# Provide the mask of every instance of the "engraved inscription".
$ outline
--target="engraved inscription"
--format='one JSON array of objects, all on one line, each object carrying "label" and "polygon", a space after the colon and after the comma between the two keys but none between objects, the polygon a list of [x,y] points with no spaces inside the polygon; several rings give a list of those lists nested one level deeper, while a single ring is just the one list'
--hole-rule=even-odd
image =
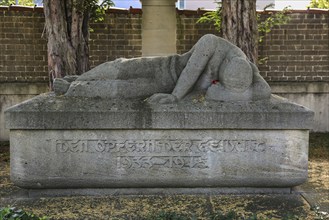
[{"label": "engraved inscription", "polygon": [[208,168],[207,162],[207,158],[204,156],[139,156],[118,156],[117,159],[117,167],[120,168],[152,168],[157,166],[161,167],[172,168],[198,168],[202,169],[204,168]]},{"label": "engraved inscription", "polygon": [[266,151],[266,146],[265,141],[258,140],[226,139],[208,139],[204,140],[198,139],[131,139],[127,140],[121,139],[58,139],[56,140],[47,140],[47,142],[52,143],[57,153],[69,153],[78,154],[82,153],[95,154],[109,154],[113,158],[118,169],[137,169],[166,168],[175,168],[204,169],[209,168],[208,157],[208,153],[212,154],[225,153],[262,153]]},{"label": "engraved inscription", "polygon": [[57,152],[64,153],[68,152],[75,153],[100,153],[104,152],[113,153],[163,153],[170,152],[193,153],[222,152],[220,153],[243,152],[266,152],[266,146],[265,141],[251,140],[217,140],[213,139],[207,140],[163,140],[159,139],[139,140],[101,140],[89,139],[83,140],[63,139],[54,140]]}]

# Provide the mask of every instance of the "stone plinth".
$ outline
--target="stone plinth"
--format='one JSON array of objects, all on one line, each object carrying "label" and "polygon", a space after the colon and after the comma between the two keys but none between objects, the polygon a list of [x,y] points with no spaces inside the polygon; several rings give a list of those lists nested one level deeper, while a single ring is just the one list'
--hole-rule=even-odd
[{"label": "stone plinth", "polygon": [[177,0],[141,0],[143,13],[142,22],[142,56],[164,56],[169,55],[176,54],[176,8],[175,4]]},{"label": "stone plinth", "polygon": [[200,102],[190,97],[176,104],[151,105],[142,100],[107,100],[96,98],[78,98],[61,96],[57,97],[51,94],[44,94],[7,110],[7,125],[10,130],[11,152],[11,179],[17,185],[24,188],[137,188],[141,187],[150,188],[180,188],[226,187],[253,188],[291,187],[303,183],[307,178],[308,144],[308,130],[312,127],[313,112],[303,107],[273,95],[270,100],[253,102],[218,102],[210,101]]}]

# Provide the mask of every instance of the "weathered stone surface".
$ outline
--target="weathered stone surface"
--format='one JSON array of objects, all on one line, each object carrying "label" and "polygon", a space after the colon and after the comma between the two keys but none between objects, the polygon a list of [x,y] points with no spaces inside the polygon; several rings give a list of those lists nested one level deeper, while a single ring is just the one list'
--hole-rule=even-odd
[{"label": "weathered stone surface", "polygon": [[67,97],[63,96],[59,97],[52,94],[44,94],[15,106],[7,110],[6,115],[7,128],[12,129],[122,129],[286,129],[298,130],[301,129],[311,129],[313,121],[313,112],[302,106],[290,102],[278,96],[273,96],[268,100],[253,102],[230,102],[202,101],[203,96],[198,94],[189,97],[182,101],[177,103],[160,105],[156,104],[152,105],[142,100],[106,100],[99,98],[95,98]]},{"label": "weathered stone surface", "polygon": [[54,87],[56,87],[56,89],[55,94],[57,95],[61,95],[65,94],[68,89],[69,89],[70,85],[70,83],[64,79],[60,78],[56,78],[55,80],[54,78]]},{"label": "weathered stone surface", "polygon": [[31,130],[16,130],[11,132],[11,144],[15,147],[11,148],[11,177],[13,182],[19,186],[26,188],[61,188],[144,187],[284,187],[289,187],[301,184],[307,179],[308,131],[274,130],[235,130],[105,130]]},{"label": "weathered stone surface", "polygon": [[30,189],[26,190],[26,196],[29,198],[59,197],[72,196],[109,196],[134,195],[138,196],[143,195],[155,195],[159,196],[178,195],[185,195],[183,194],[192,195],[212,195],[235,194],[249,194],[271,194],[273,197],[273,194],[291,194],[295,192],[290,188],[279,188],[243,187],[199,187],[171,188],[165,187],[159,188],[134,188],[128,187],[130,188],[83,188],[49,189]]},{"label": "weathered stone surface", "polygon": [[[277,96],[272,96],[268,85],[260,75],[256,66],[248,61],[244,53],[238,48],[227,41],[212,35],[204,35],[191,50],[185,54],[172,56],[130,59],[120,59],[102,64],[78,77],[60,79],[54,82],[55,93],[44,94],[7,110],[7,125],[11,133],[11,177],[14,183],[25,188],[148,188],[228,187],[247,188],[253,187],[264,188],[278,187],[286,189],[303,183],[307,177],[308,145],[308,133],[313,121],[313,112]],[[58,97],[54,94],[65,94]]]},{"label": "weathered stone surface", "polygon": [[144,187],[149,188],[174,187],[258,187],[262,188],[275,187],[288,188],[302,183],[307,179],[308,130],[312,125],[313,113],[307,109],[276,96],[268,100],[249,102],[228,102],[204,101],[200,94],[194,94],[177,103],[167,104],[150,104],[143,100],[106,100],[98,98],[89,98],[58,96],[51,94],[44,94],[7,110],[7,124],[11,132],[11,172],[13,183],[26,188],[101,188]]},{"label": "weathered stone surface", "polygon": [[[163,57],[155,57],[127,59],[118,59],[114,61],[104,63],[85,73],[78,77],[67,89],[66,96],[112,98],[130,98],[151,97],[147,100],[151,103],[172,103],[183,99],[192,92],[199,91],[206,93],[206,99],[210,100],[225,101],[241,101],[262,100],[269,99],[271,94],[270,87],[261,76],[257,67],[247,59],[246,55],[237,47],[226,40],[210,34],[207,34],[201,38],[190,51],[182,55],[175,55]],[[63,83],[54,86],[55,92],[59,94],[63,93]]]}]

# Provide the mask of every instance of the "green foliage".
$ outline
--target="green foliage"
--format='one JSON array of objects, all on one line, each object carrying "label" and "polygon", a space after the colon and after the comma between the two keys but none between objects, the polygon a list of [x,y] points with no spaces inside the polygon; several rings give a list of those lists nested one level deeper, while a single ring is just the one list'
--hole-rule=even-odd
[{"label": "green foliage", "polygon": [[35,6],[34,0],[20,0],[18,1],[19,5],[30,6]]},{"label": "green foliage", "polygon": [[220,211],[217,212],[212,215],[211,218],[213,220],[231,220],[240,219],[237,217],[239,217],[237,213],[234,211],[232,210],[227,213],[223,213]]},{"label": "green foliage", "polygon": [[312,0],[310,6],[312,8],[316,8],[329,9],[329,0]]},{"label": "green foliage", "polygon": [[[258,41],[260,44],[263,40],[266,34],[270,32],[273,28],[274,27],[280,25],[285,24],[289,21],[290,17],[288,15],[289,11],[290,13],[289,7],[285,7],[282,11],[272,12],[268,12],[269,16],[264,20],[261,20],[261,17],[259,13],[258,13],[256,18],[258,23]],[[218,3],[218,7],[217,10],[213,11],[207,12],[196,22],[199,23],[211,23],[215,25],[216,30],[220,32],[221,30],[221,13],[222,9],[220,3]],[[262,64],[266,63],[268,58],[264,57],[265,58],[258,58],[258,64]],[[273,7],[275,5],[273,4],[268,4],[263,10],[265,11],[269,8]]]},{"label": "green foliage", "polygon": [[114,4],[112,0],[102,0],[100,4],[98,2],[100,1],[96,0],[87,0],[82,3],[79,1],[74,1],[74,7],[80,12],[86,14],[86,13],[90,13],[90,18],[95,22],[104,20],[105,11],[111,7],[112,6],[114,6]]},{"label": "green foliage", "polygon": [[[276,13],[271,12],[267,13],[269,14],[269,17],[268,17],[263,21],[260,20],[260,14],[257,15],[258,25],[259,38],[259,42],[262,42],[265,35],[270,32],[273,28],[273,27],[284,24],[289,23],[287,22],[291,19],[290,18],[288,15],[288,14],[290,11],[289,7],[285,7],[282,11],[274,12]],[[264,12],[265,11],[269,8],[273,7],[275,5],[271,4],[264,8]]]},{"label": "green foliage", "polygon": [[[90,13],[90,20],[91,18],[95,22],[104,20],[105,11],[111,7],[115,5],[114,4],[112,0],[102,0],[100,4],[98,0],[87,0],[85,1],[74,1],[73,6],[80,12],[85,14],[86,13]],[[34,0],[19,0],[17,5],[30,6],[34,6]],[[6,6],[15,5],[16,1],[14,0],[1,0],[0,2],[0,6]]]},{"label": "green foliage", "polygon": [[[279,11],[275,13],[271,12],[269,12],[270,17],[268,17],[263,21],[261,21],[260,16],[260,14],[257,14],[258,27],[259,35],[259,42],[262,42],[265,35],[265,34],[270,32],[274,26],[285,24],[289,21],[289,17],[287,14],[290,12],[289,7],[285,7],[282,11]],[[213,23],[216,28],[216,30],[220,31],[221,25],[221,12],[222,8],[220,3],[218,3],[218,7],[216,11],[213,11],[207,12],[196,22],[199,23]],[[265,6],[264,11],[274,6],[273,4],[272,4]]]},{"label": "green foliage", "polygon": [[1,0],[0,2],[0,6],[8,6],[12,4],[15,4],[15,0]]},{"label": "green foliage", "polygon": [[216,10],[214,11],[210,11],[205,13],[197,22],[198,23],[213,23],[216,29],[216,30],[220,32],[221,24],[221,3],[217,2],[218,6]]},{"label": "green foliage", "polygon": [[[18,5],[29,6],[34,6],[35,4],[33,0],[19,0],[18,3]],[[16,3],[16,1],[14,0],[1,0],[0,5],[6,6],[15,5]]]},{"label": "green foliage", "polygon": [[[93,12],[91,17],[95,20],[93,21],[103,21],[104,19],[105,11],[111,7],[114,6],[114,2],[113,4],[112,0],[103,0],[101,4],[100,5],[96,4],[94,4],[92,8],[92,12]],[[93,0],[94,2],[98,2],[97,0]]]},{"label": "green foliage", "polygon": [[[289,6],[285,7],[282,11],[278,11],[274,13],[272,12],[268,12],[268,16],[269,15],[266,19],[262,21],[259,13],[257,14],[258,28],[259,37],[258,40],[259,43],[262,43],[265,36],[267,34],[276,26],[282,25],[288,23],[289,19],[291,18],[287,15],[290,11]],[[265,57],[261,58],[261,56],[258,60],[258,64],[264,64],[267,62],[268,58],[269,57]],[[266,11],[268,8],[272,8],[275,4],[269,4],[262,10]]]},{"label": "green foliage", "polygon": [[33,215],[35,214],[28,213],[20,209],[17,209],[13,207],[2,207],[4,208],[0,208],[0,220],[46,220],[49,218],[45,217],[40,217]]},{"label": "green foliage", "polygon": [[184,215],[178,214],[174,212],[169,212],[161,211],[161,212],[153,214],[152,214],[145,219],[148,220],[190,220],[192,219]]}]

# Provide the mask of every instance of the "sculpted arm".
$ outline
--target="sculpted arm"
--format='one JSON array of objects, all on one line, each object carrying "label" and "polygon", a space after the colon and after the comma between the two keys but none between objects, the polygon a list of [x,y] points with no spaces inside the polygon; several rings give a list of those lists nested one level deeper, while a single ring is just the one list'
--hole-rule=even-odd
[{"label": "sculpted arm", "polygon": [[271,94],[271,89],[267,82],[264,79],[260,74],[258,69],[255,64],[254,64],[250,62],[251,66],[253,70],[253,80],[252,91],[252,95],[251,99],[257,100],[260,99],[266,99],[270,98]]},{"label": "sculpted arm", "polygon": [[206,67],[210,59],[213,55],[216,49],[217,43],[216,45],[216,40],[213,36],[209,35],[205,35],[205,36],[201,38],[193,48],[193,52],[185,67],[179,77],[175,87],[172,94],[156,94],[150,97],[149,100],[151,102],[166,103],[170,103],[181,99],[185,97],[193,87]]},{"label": "sculpted arm", "polygon": [[211,35],[210,37],[203,37],[195,46],[194,52],[192,54],[186,66],[183,70],[172,93],[175,97],[179,100],[186,96],[193,87],[206,67],[206,66],[213,55],[217,45],[215,44],[214,40]]}]

